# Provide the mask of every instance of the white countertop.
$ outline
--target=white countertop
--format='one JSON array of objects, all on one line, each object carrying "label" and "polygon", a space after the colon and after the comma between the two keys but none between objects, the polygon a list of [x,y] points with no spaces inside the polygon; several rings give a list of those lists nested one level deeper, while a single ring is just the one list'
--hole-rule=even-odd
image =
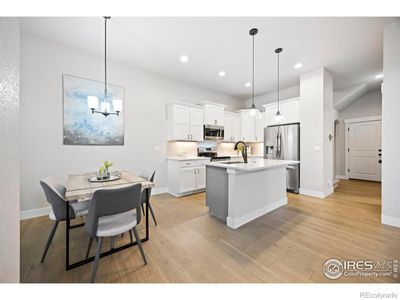
[{"label": "white countertop", "polygon": [[190,160],[210,160],[210,158],[208,157],[199,157],[195,156],[191,157],[190,156],[188,157],[168,157],[167,160],[185,161]]},{"label": "white countertop", "polygon": [[301,162],[297,161],[283,160],[267,159],[259,159],[249,158],[247,165],[241,161],[237,163],[233,164],[225,164],[222,162],[210,162],[206,164],[209,166],[229,169],[248,172],[274,168],[285,167],[289,165],[298,164]]}]

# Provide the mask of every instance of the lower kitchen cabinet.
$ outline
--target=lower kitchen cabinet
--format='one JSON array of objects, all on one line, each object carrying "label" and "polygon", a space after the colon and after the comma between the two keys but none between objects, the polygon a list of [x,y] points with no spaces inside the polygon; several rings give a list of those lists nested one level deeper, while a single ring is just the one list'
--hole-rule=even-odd
[{"label": "lower kitchen cabinet", "polygon": [[205,165],[208,161],[207,159],[197,160],[180,160],[168,159],[168,192],[174,196],[178,197],[202,191],[206,188],[206,169]]}]

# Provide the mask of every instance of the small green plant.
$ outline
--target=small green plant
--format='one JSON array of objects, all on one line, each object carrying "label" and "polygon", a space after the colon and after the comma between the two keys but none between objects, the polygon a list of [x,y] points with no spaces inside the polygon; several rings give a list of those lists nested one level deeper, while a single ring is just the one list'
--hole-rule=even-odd
[{"label": "small green plant", "polygon": [[237,147],[238,151],[243,152],[244,150],[244,145],[242,144],[241,144],[237,145]]},{"label": "small green plant", "polygon": [[109,176],[110,172],[109,174],[109,168],[113,165],[111,161],[106,160],[106,162],[105,160],[103,164],[99,169],[99,174],[101,177],[105,177]]}]

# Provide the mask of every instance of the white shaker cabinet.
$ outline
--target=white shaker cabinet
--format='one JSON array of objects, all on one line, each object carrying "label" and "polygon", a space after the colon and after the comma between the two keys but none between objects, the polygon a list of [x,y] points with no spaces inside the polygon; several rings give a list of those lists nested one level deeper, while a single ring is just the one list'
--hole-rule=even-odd
[{"label": "white shaker cabinet", "polygon": [[255,120],[255,141],[258,142],[262,142],[264,139],[264,127],[266,126],[265,113],[266,112],[262,112],[260,118]]},{"label": "white shaker cabinet", "polygon": [[204,114],[204,124],[209,125],[215,125],[224,126],[224,107],[226,106],[219,104],[215,104],[211,102],[207,102],[203,104]]},{"label": "white shaker cabinet", "polygon": [[200,160],[180,160],[168,159],[168,192],[174,196],[178,197],[202,191],[206,188],[206,168],[205,164],[209,161],[208,159]]},{"label": "white shaker cabinet", "polygon": [[171,141],[179,140],[182,141],[203,141],[204,136],[203,131],[203,121],[204,119],[203,114],[203,110],[200,108],[192,106],[173,103],[167,107],[168,131],[168,140]]},{"label": "white shaker cabinet", "polygon": [[[284,118],[281,123],[295,123],[300,122],[300,116],[299,109],[300,111],[299,102],[300,98],[294,98],[280,101],[280,111]],[[272,125],[276,125],[279,123],[275,121],[275,117],[277,110],[277,102],[264,105],[265,109],[265,118],[267,126]]]},{"label": "white shaker cabinet", "polygon": [[241,139],[240,126],[241,121],[240,120],[240,115],[233,113],[229,112],[225,112],[224,119],[224,142],[235,142]]}]

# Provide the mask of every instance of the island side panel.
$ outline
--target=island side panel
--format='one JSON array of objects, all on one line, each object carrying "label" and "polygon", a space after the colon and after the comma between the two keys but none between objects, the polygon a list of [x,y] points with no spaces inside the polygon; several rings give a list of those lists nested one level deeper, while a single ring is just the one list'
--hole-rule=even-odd
[{"label": "island side panel", "polygon": [[224,221],[225,222],[228,215],[228,175],[225,168],[219,168],[208,166],[206,168],[206,204],[209,208],[210,214]]},{"label": "island side panel", "polygon": [[228,216],[226,220],[228,226],[235,229],[283,205],[287,204],[286,187],[286,167],[280,167],[278,168],[268,169],[251,172],[244,172],[228,169]]}]

